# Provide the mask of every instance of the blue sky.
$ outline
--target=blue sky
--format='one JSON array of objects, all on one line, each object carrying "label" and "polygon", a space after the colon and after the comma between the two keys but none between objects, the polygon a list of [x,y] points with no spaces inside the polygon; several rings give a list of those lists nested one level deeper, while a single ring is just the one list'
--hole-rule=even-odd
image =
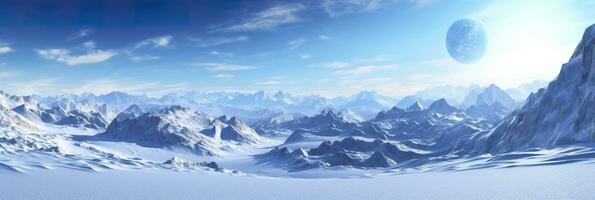
[{"label": "blue sky", "polygon": [[[318,94],[326,96],[347,95],[363,90],[373,90],[387,95],[401,96],[438,85],[498,84],[506,88],[540,79],[547,80],[554,78],[563,63],[568,59],[586,27],[595,22],[595,4],[591,1],[470,1],[413,0],[409,1],[383,0],[262,1],[91,1],[82,3],[75,1],[0,1],[0,89],[19,94],[35,93],[45,95],[92,92],[100,94],[115,90],[153,96],[190,90],[225,91],[281,90],[304,94]],[[448,56],[444,41],[449,25],[461,17],[474,17],[484,22],[490,33],[490,44],[484,58],[477,63],[465,65],[457,63]]]}]

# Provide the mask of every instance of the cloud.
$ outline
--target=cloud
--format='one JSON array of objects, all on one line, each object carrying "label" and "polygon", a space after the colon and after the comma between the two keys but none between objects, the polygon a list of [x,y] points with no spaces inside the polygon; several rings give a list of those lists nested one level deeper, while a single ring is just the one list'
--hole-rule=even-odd
[{"label": "cloud", "polygon": [[139,42],[135,45],[134,49],[137,49],[149,46],[149,47],[154,48],[161,48],[168,47],[170,44],[173,38],[173,36],[169,35],[166,35],[162,36],[146,39]]},{"label": "cloud", "polygon": [[223,45],[228,44],[241,42],[245,42],[250,40],[250,37],[246,36],[236,36],[234,37],[217,37],[204,39],[200,38],[188,38],[189,41],[200,47],[207,47]]},{"label": "cloud", "polygon": [[3,54],[8,53],[13,51],[13,49],[11,47],[7,46],[1,46],[0,49],[0,54]]},{"label": "cloud", "polygon": [[13,94],[22,95],[40,94],[41,95],[50,95],[56,91],[55,83],[57,82],[58,78],[53,78],[43,79],[37,78],[37,79],[22,81],[11,81],[3,84],[6,90]]},{"label": "cloud", "polygon": [[377,63],[389,61],[391,60],[388,56],[384,55],[379,55],[369,58],[358,59],[354,60],[354,62],[365,63]]},{"label": "cloud", "polygon": [[322,67],[330,69],[343,69],[348,67],[352,65],[351,64],[347,62],[336,61],[338,62],[324,63],[323,62]]},{"label": "cloud", "polygon": [[220,57],[229,58],[235,57],[234,56],[234,54],[232,53],[217,51],[213,51],[209,52],[209,54]]},{"label": "cloud", "polygon": [[267,30],[272,30],[280,26],[288,24],[295,23],[301,20],[298,16],[299,12],[305,9],[304,5],[297,3],[292,3],[290,4],[283,4],[274,6],[254,14],[254,15],[238,23],[233,24],[219,28],[215,29],[214,32],[237,32],[244,31]]},{"label": "cloud", "polygon": [[10,78],[15,76],[19,73],[15,72],[10,72],[6,71],[8,72],[0,72],[0,78]]},{"label": "cloud", "polygon": [[439,0],[409,0],[409,4],[410,3],[414,5],[414,7],[418,7],[418,8],[427,6],[432,4],[438,1]]},{"label": "cloud", "polygon": [[323,0],[320,6],[329,16],[334,17],[340,16],[348,14],[366,12],[375,10],[379,8],[382,0]]},{"label": "cloud", "polygon": [[88,41],[86,42],[85,42],[81,45],[85,48],[88,49],[92,49],[96,48],[96,43],[93,41]]},{"label": "cloud", "polygon": [[294,49],[298,48],[303,45],[306,41],[305,39],[301,38],[293,40],[288,43],[289,48],[293,50]]},{"label": "cloud", "polygon": [[67,49],[36,49],[37,54],[41,57],[45,59],[52,60],[65,63],[68,65],[72,65],[87,64],[98,63],[103,62],[108,60],[117,54],[116,51],[110,50],[101,50],[89,49],[86,53],[78,55],[72,55],[71,51]]},{"label": "cloud", "polygon": [[365,66],[361,66],[350,68],[346,68],[340,69],[335,71],[336,73],[345,75],[354,76],[371,73],[381,71],[393,70],[396,69],[396,65],[363,65]]},{"label": "cloud", "polygon": [[217,74],[211,77],[218,78],[232,78],[236,76],[232,74]]},{"label": "cloud", "polygon": [[300,58],[304,60],[305,60],[309,59],[313,57],[313,55],[309,53],[305,53],[301,55],[300,54]]},{"label": "cloud", "polygon": [[159,56],[149,55],[137,55],[135,56],[131,56],[130,59],[135,62],[139,62],[143,61],[154,60],[160,59],[160,57]]},{"label": "cloud", "polygon": [[84,29],[82,30],[81,30],[72,34],[69,36],[68,36],[67,40],[74,40],[85,37],[91,34],[94,31],[91,29]]},{"label": "cloud", "polygon": [[129,56],[129,59],[135,62],[138,62],[152,60],[156,60],[161,58],[160,56],[150,55],[149,54],[145,55],[138,55],[143,53],[136,53],[139,51],[143,52],[143,50],[158,48],[165,48],[170,46],[174,36],[168,35],[164,35],[160,36],[146,39],[136,43],[136,44],[131,47],[122,50],[123,54]]},{"label": "cloud", "polygon": [[333,39],[333,38],[327,35],[319,35],[318,37],[319,39],[328,41]]},{"label": "cloud", "polygon": [[257,82],[256,85],[277,85],[281,83],[280,81],[272,80],[268,81],[265,81]]},{"label": "cloud", "polygon": [[385,63],[391,59],[384,55],[379,55],[369,58],[357,59],[347,62],[342,61],[338,61],[326,63],[318,64],[319,67],[321,67],[333,70],[341,70],[349,68],[351,68],[358,65],[362,66],[369,65],[367,66],[372,66]]},{"label": "cloud", "polygon": [[256,69],[256,67],[245,65],[239,65],[223,63],[193,63],[190,65],[201,67],[209,71],[232,71],[249,70]]}]

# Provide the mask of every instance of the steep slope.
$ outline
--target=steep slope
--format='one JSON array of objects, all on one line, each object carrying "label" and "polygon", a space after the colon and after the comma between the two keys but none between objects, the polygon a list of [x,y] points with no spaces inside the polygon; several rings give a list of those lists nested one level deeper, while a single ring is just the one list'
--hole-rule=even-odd
[{"label": "steep slope", "polygon": [[40,129],[36,125],[25,118],[14,112],[1,105],[0,106],[0,128],[5,128],[14,129],[22,131],[24,131],[39,130]]},{"label": "steep slope", "polygon": [[472,137],[470,142],[462,142],[461,146],[457,146],[455,150],[460,152],[493,153],[500,153],[537,147],[549,148],[559,145],[564,145],[595,142],[595,108],[595,70],[594,55],[595,41],[595,24],[586,29],[583,37],[569,61],[563,65],[558,77],[550,83],[547,88],[539,90],[537,93],[530,95],[523,105],[508,116],[492,131]]}]

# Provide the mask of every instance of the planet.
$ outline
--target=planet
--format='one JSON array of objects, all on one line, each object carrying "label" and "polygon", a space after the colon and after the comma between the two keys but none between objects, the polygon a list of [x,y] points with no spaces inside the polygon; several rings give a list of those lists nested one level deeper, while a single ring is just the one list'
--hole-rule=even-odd
[{"label": "planet", "polygon": [[446,47],[451,57],[459,63],[468,64],[474,63],[480,60],[485,53],[488,47],[488,32],[486,26],[479,20],[472,18],[463,18],[454,22],[449,29],[446,38]]}]

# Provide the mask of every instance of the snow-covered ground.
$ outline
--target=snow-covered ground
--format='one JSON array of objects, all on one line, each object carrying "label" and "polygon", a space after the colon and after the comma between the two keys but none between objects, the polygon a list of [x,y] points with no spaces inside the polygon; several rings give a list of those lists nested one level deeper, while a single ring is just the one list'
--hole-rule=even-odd
[{"label": "snow-covered ground", "polygon": [[485,169],[451,172],[432,172],[379,176],[371,178],[323,178],[311,179],[289,178],[276,178],[248,175],[236,175],[213,172],[182,172],[159,170],[110,170],[98,172],[89,172],[73,170],[56,170],[40,171],[24,174],[0,173],[0,199],[18,200],[23,199],[58,199],[62,200],[75,199],[204,199],[306,199],[310,200],[315,199],[591,199],[595,198],[593,190],[595,186],[595,165],[586,163],[532,167],[524,167],[497,169]]}]

